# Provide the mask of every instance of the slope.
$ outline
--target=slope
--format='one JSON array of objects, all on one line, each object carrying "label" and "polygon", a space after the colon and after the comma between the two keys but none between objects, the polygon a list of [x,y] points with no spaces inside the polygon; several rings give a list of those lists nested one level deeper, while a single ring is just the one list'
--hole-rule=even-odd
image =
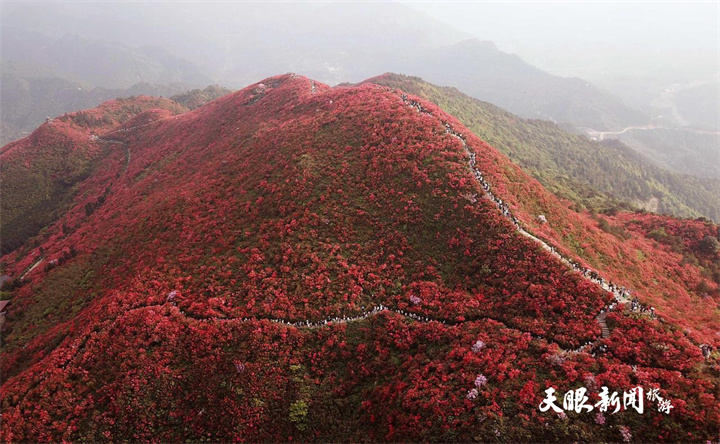
[{"label": "slope", "polygon": [[[599,229],[570,214],[538,184],[437,107],[377,85],[333,89],[305,78],[289,75],[270,78],[178,117],[153,111],[100,136],[98,143],[112,141],[127,148],[130,161],[101,205],[92,212],[83,211],[88,199],[78,198],[62,220],[3,260],[7,272],[16,277],[40,248],[48,265],[63,257],[63,264],[33,269],[26,284],[12,290],[2,370],[8,378],[1,387],[4,440],[201,440],[221,441],[536,440],[618,440],[625,426],[639,439],[708,439],[720,422],[713,390],[718,371],[703,361],[695,344],[672,324],[616,310],[606,317],[612,335],[603,339],[596,317],[614,298],[515,227],[486,195],[476,170],[492,185],[493,196],[525,194],[554,210],[550,219],[566,216],[593,237]],[[627,389],[633,384],[661,386],[663,396],[676,400],[673,416],[660,413],[608,415],[598,427],[596,416],[542,414],[536,409],[548,384],[566,390],[589,383]],[[82,184],[97,190],[102,178],[93,175]],[[531,224],[526,210],[518,208],[522,224]]]},{"label": "slope", "polygon": [[663,170],[625,146],[616,142],[600,143],[590,141],[586,138],[566,132],[550,122],[522,119],[490,104],[468,97],[456,89],[435,86],[419,78],[393,74],[386,74],[367,81],[400,89],[431,101],[457,117],[470,129],[519,165],[555,194],[597,211],[609,210],[625,201],[641,207],[657,200],[657,211],[683,217],[697,217],[701,215],[720,221],[720,180],[700,179]]},{"label": "slope", "polygon": [[171,100],[146,97],[133,98],[113,100],[93,110],[66,114],[44,124],[29,136],[9,144],[0,149],[0,161],[2,166],[3,198],[0,203],[0,216],[3,222],[0,231],[2,238],[2,252],[6,253],[18,247],[48,224],[59,217],[78,192],[78,185],[90,176],[95,169],[108,166],[103,164],[118,154],[118,150],[110,145],[94,142],[94,136],[122,123],[141,112],[155,108],[162,108],[179,113],[187,110]]},{"label": "slope", "polygon": [[720,132],[716,130],[710,130],[688,127],[682,128],[658,128],[642,131],[631,131],[614,137],[651,159],[663,168],[680,173],[715,179],[720,178],[720,156],[718,150],[720,143]]}]

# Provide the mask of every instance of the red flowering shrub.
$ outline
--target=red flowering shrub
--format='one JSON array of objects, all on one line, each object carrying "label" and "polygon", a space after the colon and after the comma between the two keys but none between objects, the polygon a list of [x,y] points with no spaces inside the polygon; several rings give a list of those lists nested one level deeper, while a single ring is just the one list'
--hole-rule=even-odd
[{"label": "red flowering shrub", "polygon": [[687,370],[698,364],[702,359],[700,349],[688,341],[681,331],[665,331],[661,325],[653,325],[645,319],[631,317],[617,313],[610,313],[607,319],[608,325],[612,328],[613,332],[607,341],[611,353],[625,363],[651,367],[657,367],[680,371]]},{"label": "red flowering shrub", "polygon": [[[654,324],[615,313],[607,316],[613,334],[602,342],[596,316],[612,297],[522,234],[486,198],[468,166],[468,155],[459,139],[446,134],[446,122],[463,135],[498,196],[543,190],[433,104],[421,104],[430,114],[409,107],[398,92],[370,85],[335,89],[290,75],[271,78],[181,116],[149,110],[130,121],[95,110],[60,121],[105,130],[94,143],[116,145],[106,165],[92,169],[57,222],[2,261],[10,274],[19,275],[39,259],[58,264],[32,270],[25,285],[12,291],[1,368],[6,378],[0,388],[4,441],[79,440],[96,441],[324,441],[617,440],[617,426],[628,426],[637,440],[708,439],[719,424],[716,394],[708,389],[716,375],[702,364],[689,341]],[[678,405],[675,415],[607,416],[600,426],[593,415],[547,415],[537,409],[548,386],[569,390],[589,381],[623,390],[638,383],[659,385]],[[608,348],[604,353],[570,352],[589,340]],[[565,213],[561,209],[548,213],[548,221]],[[551,208],[558,203],[549,196],[543,204]]]}]

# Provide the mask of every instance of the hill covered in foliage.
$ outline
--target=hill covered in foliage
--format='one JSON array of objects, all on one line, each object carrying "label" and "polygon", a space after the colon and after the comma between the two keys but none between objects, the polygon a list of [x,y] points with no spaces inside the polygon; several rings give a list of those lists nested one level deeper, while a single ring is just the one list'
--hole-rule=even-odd
[{"label": "hill covered in foliage", "polygon": [[597,211],[609,210],[625,202],[659,212],[684,217],[704,216],[720,221],[720,180],[696,178],[663,170],[624,145],[615,141],[604,143],[590,141],[586,137],[569,133],[549,121],[522,119],[491,104],[474,99],[453,88],[441,87],[425,82],[421,78],[392,74],[386,74],[367,81],[403,90],[431,101],[459,119],[473,132],[506,155],[556,195]]},{"label": "hill covered in foliage", "polygon": [[614,137],[651,159],[658,165],[671,171],[701,177],[713,178],[717,180],[720,176],[720,159],[718,155],[718,148],[720,144],[720,132],[716,130],[710,130],[687,127],[685,128],[660,128],[638,131],[630,131]]},{"label": "hill covered in foliage", "polygon": [[[697,262],[668,267],[679,255],[649,235],[652,221],[627,222],[619,215],[600,220],[572,209],[439,107],[395,89],[372,84],[333,88],[297,75],[270,78],[186,113],[159,100],[155,109],[140,109],[123,119],[103,118],[105,107],[60,119],[63,131],[85,144],[87,153],[116,149],[75,182],[77,189],[44,230],[1,258],[4,272],[15,278],[1,293],[9,300],[0,367],[4,441],[511,441],[696,441],[714,438],[720,424],[717,353],[704,358],[699,344],[720,345],[717,284],[707,280],[701,297],[694,285],[705,278],[701,265],[716,259],[710,252]],[[554,413],[538,410],[549,386],[562,392],[586,386],[593,405],[602,386],[621,392],[637,386],[656,389],[675,406],[669,415],[649,403],[645,412]],[[526,233],[553,244],[559,253],[632,290],[641,303],[655,305],[658,318],[631,310]],[[3,165],[18,156],[32,158],[42,147],[29,142],[7,145],[0,156]],[[9,179],[14,189],[24,189],[26,178],[19,173]],[[65,145],[47,144],[43,151],[56,152],[58,164]],[[704,237],[715,225],[689,224]],[[44,124],[28,140],[43,141]],[[605,326],[597,320],[611,306]],[[683,239],[683,228],[671,232]]]},{"label": "hill covered in foliage", "polygon": [[181,85],[159,85],[147,82],[138,82],[127,88],[117,87],[101,87],[39,64],[2,61],[2,83],[0,87],[0,100],[4,104],[0,110],[0,121],[3,127],[0,137],[0,143],[5,144],[23,137],[31,132],[49,116],[53,117],[70,112],[96,107],[101,103],[120,97],[130,97],[142,95],[157,96],[168,96],[182,92],[188,88]]},{"label": "hill covered in foliage", "polygon": [[223,87],[215,85],[211,85],[203,89],[196,89],[172,96],[171,99],[186,107],[187,109],[192,110],[204,105],[213,100],[231,93],[232,91]]},{"label": "hill covered in foliage", "polygon": [[107,163],[116,161],[116,157],[125,155],[116,144],[97,144],[97,135],[116,127],[144,111],[163,108],[177,114],[188,110],[175,102],[165,99],[144,96],[110,101],[95,109],[66,114],[45,123],[29,136],[8,144],[0,149],[2,163],[3,197],[0,201],[2,252],[6,253],[22,245],[27,239],[58,218],[80,191],[81,185],[96,169],[107,167]]}]

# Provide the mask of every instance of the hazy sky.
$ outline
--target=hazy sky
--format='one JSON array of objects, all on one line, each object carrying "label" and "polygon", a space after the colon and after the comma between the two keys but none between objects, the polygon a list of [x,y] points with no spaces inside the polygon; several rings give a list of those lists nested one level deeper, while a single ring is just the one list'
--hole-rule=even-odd
[{"label": "hazy sky", "polygon": [[531,63],[556,74],[573,75],[596,79],[605,71],[605,75],[643,75],[650,71],[690,70],[705,73],[718,71],[720,44],[720,2],[550,2],[404,2],[409,6],[425,12],[462,30],[496,43],[501,50],[516,53]]},{"label": "hazy sky", "polygon": [[[311,42],[315,53],[341,45],[351,48],[363,44],[369,48],[388,46],[399,40],[375,29],[385,20],[395,20],[401,28],[394,28],[405,38],[416,33],[430,38],[439,28],[421,16],[409,13],[418,11],[449,25],[460,32],[493,42],[503,51],[517,54],[528,62],[553,74],[582,77],[621,95],[632,95],[635,90],[650,86],[657,90],[672,84],[711,80],[720,70],[720,1],[698,2],[681,1],[673,2],[505,1],[499,2],[398,1],[414,11],[384,1],[304,2],[284,2],[142,1],[37,1],[11,2],[0,0],[0,9],[4,4],[3,24],[14,24],[58,36],[68,33],[138,45],[146,43],[158,44],[177,55],[203,65],[202,55],[218,64],[228,51],[241,52],[240,44],[251,47],[284,38],[295,44]],[[409,22],[428,28],[425,32],[413,33]],[[447,40],[451,30],[445,29],[437,34]],[[21,14],[7,14],[12,9],[26,11]],[[359,79],[339,77],[339,81]]]},{"label": "hazy sky", "polygon": [[[621,75],[676,77],[680,73],[691,79],[718,72],[720,61],[720,0],[701,2],[680,1],[672,2],[508,1],[499,2],[400,1],[406,5],[444,22],[459,30],[496,43],[501,50],[518,54],[530,63],[555,74],[578,76],[594,80]],[[12,2],[0,0],[0,7],[35,3],[35,9],[58,3],[74,4],[75,15],[82,14],[82,9],[95,10],[102,4],[112,9],[108,3],[144,6],[144,2],[113,1],[103,2],[32,1]],[[381,2],[368,1],[339,3],[335,10],[347,9],[354,11],[363,4],[369,10],[378,11],[378,21],[383,18]],[[278,10],[299,11],[294,1],[271,4],[264,3],[269,16],[276,16]],[[173,10],[186,8],[188,2],[156,1],[157,7]],[[64,28],[53,14],[45,15],[47,29]],[[224,0],[225,6],[213,8],[213,1],[192,1],[207,4],[207,12],[211,17],[213,10],[227,10],[230,2]],[[310,7],[326,5],[330,2],[304,2]],[[91,26],[83,22],[77,22],[78,29]],[[231,15],[236,20],[245,14]],[[265,26],[272,26],[274,21],[268,20]],[[142,17],[129,20],[141,21]]]}]

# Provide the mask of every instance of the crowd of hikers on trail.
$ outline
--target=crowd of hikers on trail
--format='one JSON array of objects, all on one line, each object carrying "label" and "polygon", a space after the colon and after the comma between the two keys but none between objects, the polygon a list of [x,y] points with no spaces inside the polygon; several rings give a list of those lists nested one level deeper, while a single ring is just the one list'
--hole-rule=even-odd
[{"label": "crowd of hikers on trail", "polygon": [[[485,191],[487,198],[493,201],[505,216],[521,233],[532,238],[570,267],[581,274],[587,279],[595,283],[614,295],[614,300],[601,310],[597,317],[597,321],[601,328],[602,333],[601,338],[606,338],[610,335],[608,326],[605,320],[608,312],[615,310],[620,303],[630,302],[632,312],[648,313],[653,319],[655,315],[653,307],[648,309],[642,306],[636,298],[630,299],[630,290],[604,279],[596,272],[583,267],[576,262],[565,258],[557,252],[555,248],[528,233],[521,227],[518,219],[513,216],[508,205],[492,194],[490,186],[476,167],[476,157],[475,153],[470,152],[462,135],[454,130],[449,124],[445,123],[446,133],[451,135],[461,140],[470,159],[470,165],[475,177]],[[268,321],[298,328],[317,328],[333,324],[339,324],[362,320],[385,311],[391,311],[420,322],[436,322],[442,324],[459,324],[465,320],[457,320],[437,319],[421,315],[399,308],[393,308],[379,304],[372,307],[361,306],[362,311],[355,315],[340,315],[320,320],[299,320],[293,321],[288,319],[248,317],[237,318],[219,317],[201,317],[179,310],[182,315],[204,322],[228,322],[226,323],[257,321],[263,319]],[[575,350],[561,350],[561,354],[586,352],[594,356],[608,352],[608,345],[595,341],[587,341]],[[172,291],[167,295],[166,302],[176,306],[177,291]],[[409,295],[409,302],[413,305],[418,305],[422,300],[414,295]],[[701,347],[704,356],[708,357],[713,348],[704,344]],[[414,107],[420,111],[427,112],[420,104],[414,101],[408,101]],[[545,338],[531,333],[531,338],[541,340]]]},{"label": "crowd of hikers on trail", "polygon": [[[486,181],[482,173],[476,166],[476,153],[470,151],[463,135],[453,129],[449,123],[443,121],[446,133],[460,140],[466,153],[469,157],[469,165],[475,177],[485,192],[487,198],[492,201],[506,218],[511,221],[517,230],[522,234],[536,241],[555,256],[581,274],[588,280],[596,284],[613,295],[615,300],[606,307],[601,310],[598,320],[603,328],[603,336],[607,335],[607,327],[604,323],[605,312],[616,309],[618,303],[631,302],[631,311],[648,316],[652,319],[656,319],[655,308],[642,305],[636,297],[630,299],[631,291],[625,287],[605,279],[596,272],[584,267],[575,261],[565,258],[552,246],[531,234],[521,227],[520,222],[511,212],[509,206],[501,199],[492,193],[490,184]],[[421,103],[415,100],[410,99],[403,93],[401,97],[404,103],[422,113],[430,114],[429,110],[423,107]],[[593,350],[601,353],[607,350],[602,344],[599,348]],[[547,223],[546,216],[542,215],[538,219],[543,223]],[[587,342],[580,350],[591,344]]]},{"label": "crowd of hikers on trail", "polygon": [[[317,321],[304,320],[300,321],[291,321],[279,318],[261,318],[272,322],[299,328],[316,328],[332,324],[345,323],[362,320],[384,311],[391,311],[420,322],[436,322],[447,325],[447,321],[438,319],[433,319],[425,316],[421,316],[401,309],[393,309],[379,303],[378,305],[369,310],[362,306],[362,313],[355,316],[346,316],[348,315],[337,316]],[[181,309],[180,311],[184,315],[205,322],[209,321],[224,322],[246,322],[261,319],[252,317],[232,318],[215,317],[207,318],[201,318],[190,315]],[[176,306],[176,299],[179,293],[173,289],[166,297],[166,301],[175,306]]]},{"label": "crowd of hikers on trail", "polygon": [[[512,222],[517,230],[539,243],[547,250],[588,279],[614,295],[615,299],[601,310],[597,318],[603,332],[602,337],[608,337],[608,330],[605,318],[607,312],[616,309],[619,303],[624,303],[630,301],[630,291],[626,288],[604,279],[597,272],[583,267],[575,261],[565,258],[552,246],[532,235],[522,228],[519,221],[511,212],[508,204],[501,199],[492,194],[490,184],[486,181],[482,173],[476,166],[476,154],[470,151],[462,134],[454,130],[449,123],[443,121],[446,133],[460,140],[469,158],[469,165],[475,177],[485,192],[486,197],[494,203],[505,217]],[[269,321],[300,328],[315,328],[335,323],[345,323],[364,319],[384,311],[391,311],[420,322],[435,322],[446,324],[455,322],[423,316],[401,309],[395,309],[379,304],[371,308],[362,307],[362,312],[354,316],[344,315],[316,321],[306,320],[294,321],[277,318],[267,318]],[[604,345],[596,346],[593,342],[587,342],[572,352],[588,351],[593,354],[606,352],[608,348]],[[245,322],[259,319],[254,317],[232,318],[216,317],[206,318],[197,317],[200,321],[237,322]],[[647,313],[655,319],[654,308],[647,309],[639,303],[638,298],[633,298],[631,306],[633,312]],[[402,100],[419,112],[430,114],[430,112],[417,101],[409,99],[406,94],[401,94]],[[168,294],[166,301],[176,306],[177,291],[173,291]],[[410,295],[410,301],[414,304],[417,297]],[[181,310],[183,315],[194,317]],[[535,339],[543,339],[538,336],[532,335]],[[547,223],[543,215],[541,221]]]},{"label": "crowd of hikers on trail", "polygon": [[[629,299],[630,291],[626,288],[604,279],[597,272],[583,267],[575,261],[565,258],[557,252],[554,247],[539,239],[529,233],[521,227],[520,222],[511,212],[509,207],[506,202],[494,195],[491,191],[491,186],[485,179],[482,173],[476,166],[476,153],[470,151],[463,135],[453,129],[449,123],[444,122],[446,134],[452,135],[461,141],[465,150],[469,157],[469,165],[476,179],[484,190],[488,199],[494,202],[503,215],[513,223],[517,230],[539,242],[542,246],[564,262],[572,266],[573,269],[579,272],[587,279],[599,285],[604,289],[612,293],[618,301],[625,301]],[[417,101],[409,99],[407,95],[401,94],[402,99],[405,103],[414,108],[419,112],[430,114],[430,112]],[[541,215],[541,220],[546,221],[545,217]],[[614,303],[610,305],[614,308],[616,306]]]},{"label": "crowd of hikers on trail", "polygon": [[649,315],[653,320],[656,316],[655,313],[655,309],[652,307],[648,308],[642,305],[637,298],[633,298],[631,302],[631,310],[634,312],[639,312],[642,314],[649,314]]}]

